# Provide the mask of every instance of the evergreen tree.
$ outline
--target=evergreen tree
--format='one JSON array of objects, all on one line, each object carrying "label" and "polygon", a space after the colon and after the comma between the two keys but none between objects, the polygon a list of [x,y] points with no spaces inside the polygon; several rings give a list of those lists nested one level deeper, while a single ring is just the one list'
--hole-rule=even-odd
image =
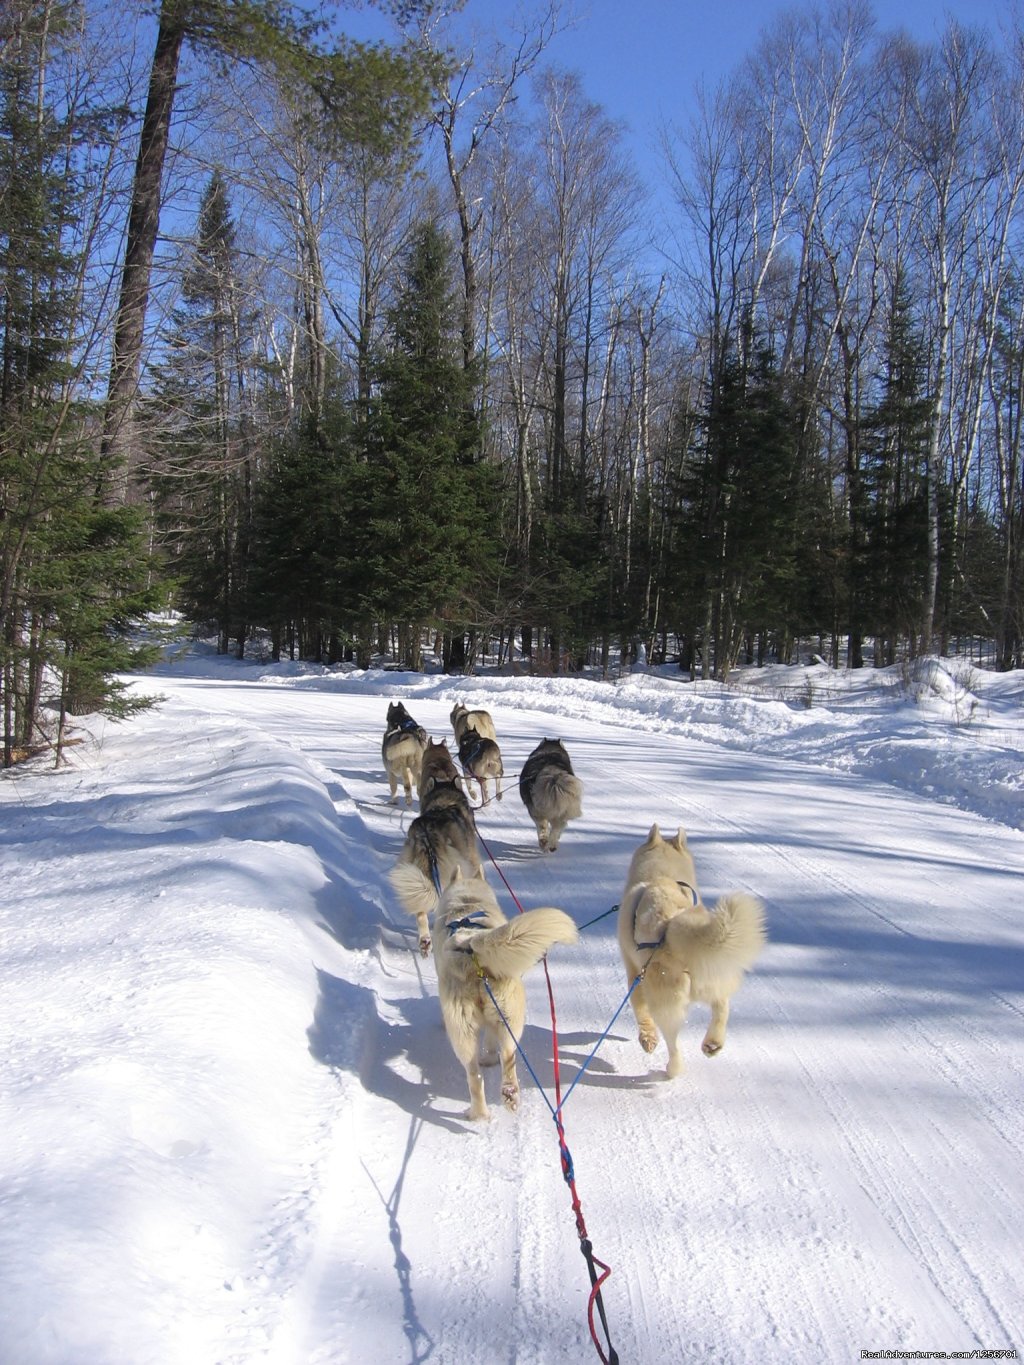
[{"label": "evergreen tree", "polygon": [[427,220],[413,235],[396,301],[389,314],[387,347],[377,366],[376,393],[365,428],[365,456],[349,470],[345,545],[348,581],[355,585],[354,614],[356,620],[397,622],[405,662],[412,668],[420,665],[420,631],[428,625],[450,636],[461,636],[480,619],[481,596],[492,577],[496,548],[496,480],[481,458],[481,430],[473,408],[475,373],[463,365],[460,314],[453,285],[450,241],[435,223]]},{"label": "evergreen tree", "polygon": [[862,474],[865,534],[863,552],[853,565],[864,607],[864,618],[876,636],[876,665],[895,661],[896,640],[912,634],[923,610],[928,552],[927,463],[931,402],[925,390],[926,360],[924,344],[914,324],[912,300],[902,275],[896,281],[887,329],[880,401],[865,414],[862,432],[864,462]]},{"label": "evergreen tree", "polygon": [[735,347],[726,348],[700,431],[700,443],[684,463],[679,488],[680,504],[672,557],[683,651],[701,649],[704,675],[726,676],[736,661],[744,638],[773,633],[787,639],[801,616],[797,567],[804,542],[805,496],[799,473],[797,430],[791,407],[785,399],[769,348],[760,345],[749,363]]},{"label": "evergreen tree", "polygon": [[255,454],[253,434],[247,411],[247,379],[252,364],[251,319],[245,311],[234,224],[223,179],[217,172],[211,178],[201,204],[196,234],[182,280],[182,304],[174,311],[166,361],[155,368],[156,384],[145,408],[152,459],[152,486],[157,499],[157,526],[169,571],[178,584],[181,606],[193,619],[216,626],[220,652],[227,652],[232,637],[241,655],[246,635],[246,577],[250,547]]},{"label": "evergreen tree", "polygon": [[127,639],[132,619],[153,604],[137,515],[127,509],[106,513],[94,502],[100,469],[89,426],[94,414],[87,404],[75,402],[72,390],[77,264],[65,247],[79,208],[77,175],[66,154],[79,129],[44,100],[45,74],[57,46],[79,20],[77,3],[16,6],[0,72],[0,278],[3,300],[0,327],[0,690],[3,715],[3,763],[7,767],[44,732],[42,707],[56,710],[58,759],[66,715],[91,709],[120,714],[131,707],[114,675],[145,658]]},{"label": "evergreen tree", "polygon": [[[292,656],[333,663],[358,640],[369,640],[372,622],[361,630],[352,606],[360,581],[375,572],[371,562],[363,570],[349,554],[350,528],[346,474],[353,462],[352,422],[344,405],[332,399],[318,421],[312,420],[280,442],[259,485],[255,506],[253,543],[248,584],[250,617],[270,629],[274,659],[286,648]],[[362,666],[369,666],[368,644],[359,658]]]}]

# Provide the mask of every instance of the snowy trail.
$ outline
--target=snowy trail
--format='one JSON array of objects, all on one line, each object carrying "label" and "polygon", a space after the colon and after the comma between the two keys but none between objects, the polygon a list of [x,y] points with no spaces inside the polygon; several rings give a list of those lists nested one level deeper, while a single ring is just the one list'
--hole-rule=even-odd
[{"label": "snowy trail", "polygon": [[[672,738],[492,705],[507,766],[506,799],[479,812],[480,831],[523,904],[558,903],[582,924],[617,901],[630,854],[652,822],[687,827],[706,900],[734,888],[752,889],[768,903],[771,947],[737,998],[726,1053],[710,1063],[699,1054],[700,1007],[687,1028],[687,1074],[669,1086],[635,1042],[632,1013],[625,1011],[567,1105],[565,1122],[594,1251],[614,1267],[604,1297],[621,1361],[851,1361],[862,1348],[972,1349],[1019,1342],[1020,1186],[1006,1175],[1022,1168],[1019,881],[1021,833],[871,782]],[[465,1081],[443,1035],[431,965],[415,957],[412,927],[391,902],[384,879],[413,813],[388,806],[378,750],[387,696],[161,680],[161,689],[290,745],[308,760],[334,800],[346,851],[333,871],[338,921],[310,932],[321,982],[317,1030],[341,1088],[309,1197],[310,1249],[270,1357],[284,1362],[364,1360],[367,1339],[381,1361],[596,1360],[585,1325],[587,1284],[546,1105],[523,1074],[523,1109],[478,1129],[461,1122]],[[552,958],[566,1086],[625,993],[611,918]],[[540,736],[558,733],[585,784],[584,818],[570,826],[558,855],[541,857],[513,777]],[[543,976],[531,975],[525,1047],[546,1086],[551,1079]],[[411,711],[437,737],[449,734],[446,699],[407,699]],[[508,913],[513,909],[493,867],[487,871]]]}]

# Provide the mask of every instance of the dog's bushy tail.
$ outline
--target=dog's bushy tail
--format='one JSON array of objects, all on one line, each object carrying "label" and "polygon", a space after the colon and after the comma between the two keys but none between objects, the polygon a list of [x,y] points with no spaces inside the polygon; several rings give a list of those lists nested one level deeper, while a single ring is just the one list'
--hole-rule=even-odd
[{"label": "dog's bushy tail", "polygon": [[560,909],[543,907],[523,912],[510,921],[490,930],[473,934],[471,942],[473,953],[480,966],[495,977],[506,978],[519,977],[539,960],[556,943],[571,944],[578,940],[578,930],[572,919]]},{"label": "dog's bushy tail", "polygon": [[534,804],[542,814],[553,812],[566,819],[575,819],[581,817],[583,787],[579,778],[567,770],[549,767],[541,771],[535,782],[533,796]]},{"label": "dog's bushy tail", "polygon": [[703,974],[741,973],[750,967],[760,954],[766,942],[764,906],[758,898],[747,893],[735,892],[721,897],[712,911],[699,915],[692,912],[679,915],[669,922],[666,932],[666,944],[670,950],[676,950],[692,964],[692,976],[697,977]]},{"label": "dog's bushy tail", "polygon": [[388,872],[388,877],[404,909],[411,915],[430,915],[436,907],[439,897],[432,880],[418,867],[412,862],[399,862]]}]

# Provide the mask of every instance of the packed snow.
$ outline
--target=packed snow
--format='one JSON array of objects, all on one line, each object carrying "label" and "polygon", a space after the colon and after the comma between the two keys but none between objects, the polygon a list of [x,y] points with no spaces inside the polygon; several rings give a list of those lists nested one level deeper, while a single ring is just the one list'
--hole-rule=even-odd
[{"label": "packed snow", "polygon": [[[915,670],[836,672],[823,665],[743,671],[725,687],[643,668],[617,679],[426,675],[225,660],[201,645],[177,649],[131,688],[162,700],[130,721],[82,720],[64,768],[26,764],[0,780],[0,1030],[0,1360],[5,1365],[387,1365],[586,1361],[614,1352],[624,1362],[851,1362],[867,1352],[1006,1352],[1022,1348],[1024,1237],[1024,677],[935,659]],[[493,713],[506,766],[505,798],[476,812],[488,878],[505,910],[557,904],[584,927],[579,944],[549,954],[563,1091],[565,1131],[587,1235],[611,1273],[601,1289],[609,1336],[588,1326],[590,1283],[552,1120],[552,1015],[542,967],[529,973],[520,1112],[502,1109],[494,1070],[486,1075],[492,1120],[469,1123],[465,1077],[443,1034],[434,970],[386,880],[416,809],[390,803],[380,752],[388,701],[400,699],[435,738],[450,737],[449,712],[458,699]],[[766,903],[770,944],[736,996],[724,1053],[700,1054],[707,1009],[694,1005],[684,1038],[685,1074],[665,1080],[665,1052],[639,1049],[611,918],[632,852],[656,820],[665,832],[685,826],[706,902],[729,890],[753,891]],[[584,786],[583,811],[552,856],[540,852],[514,776],[543,736],[563,738]]]}]

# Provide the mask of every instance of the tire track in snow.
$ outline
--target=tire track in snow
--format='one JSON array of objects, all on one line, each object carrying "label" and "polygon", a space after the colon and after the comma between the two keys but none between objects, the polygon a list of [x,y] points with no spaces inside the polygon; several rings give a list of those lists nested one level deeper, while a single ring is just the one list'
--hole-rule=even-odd
[{"label": "tire track in snow", "polygon": [[[991,1317],[971,1323],[975,1344],[1014,1341],[1014,1325],[1005,1321],[994,1307],[980,1272],[992,1268],[969,1266],[959,1251],[960,1214],[936,1198],[936,1164],[920,1160],[918,1142],[905,1142],[903,1133],[889,1123],[884,1105],[868,1104],[861,1080],[848,1063],[848,1053],[816,1038],[815,1068],[812,1072],[795,1049],[809,1097],[822,1103],[832,1119],[834,1134],[843,1144],[870,1205],[879,1211],[915,1266],[922,1268],[933,1288],[935,1319],[923,1325],[938,1338],[955,1340],[961,1305],[975,1295],[989,1306]],[[1019,1154],[1021,1149],[1019,1125],[1004,1121],[1020,1115],[1009,1089],[1021,1079],[1021,1068],[999,1043],[965,1021],[968,1044],[1000,1050],[1014,1073],[1013,1083],[993,1099],[989,1092],[973,1092],[969,1046],[951,1049],[900,996],[877,984],[872,988],[916,1045],[903,1051],[924,1051],[952,1092],[968,1089],[997,1134]],[[751,851],[752,866],[773,860],[783,865],[786,877],[808,887],[828,886],[840,901],[849,901],[897,933],[916,940],[921,936],[901,925],[834,867],[812,860],[779,843],[766,842],[747,825],[701,799],[673,796],[668,801],[704,818],[710,829],[724,828],[737,835]],[[977,1183],[986,1188],[985,1204],[996,1213],[1007,1206],[1007,1193],[974,1159],[970,1205],[977,1203]],[[786,1018],[785,1000],[767,970],[761,972],[779,1015]],[[949,1182],[958,1182],[962,1166],[948,1161]],[[1017,1014],[1015,1007],[996,992],[988,992],[995,1002]],[[641,792],[645,785],[627,776],[626,784]],[[929,1237],[923,1230],[934,1226],[940,1235]],[[938,1189],[948,1191],[951,1184],[939,1181]],[[878,1340],[896,1340],[885,1331]]]}]

